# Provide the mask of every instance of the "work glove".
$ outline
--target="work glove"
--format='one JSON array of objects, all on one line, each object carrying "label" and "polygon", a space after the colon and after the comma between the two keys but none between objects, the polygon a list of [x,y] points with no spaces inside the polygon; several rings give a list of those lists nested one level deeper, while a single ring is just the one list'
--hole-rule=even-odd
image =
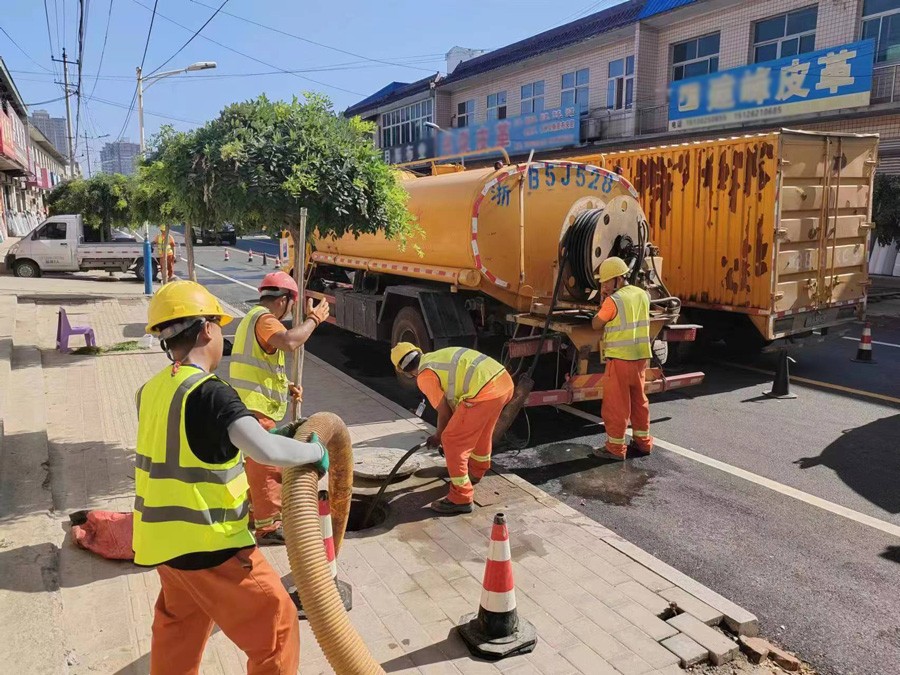
[{"label": "work glove", "polygon": [[294,438],[299,427],[308,420],[304,418],[302,418],[281,427],[269,430],[270,433],[292,439]]},{"label": "work glove", "polygon": [[323,454],[320,460],[312,465],[316,470],[320,479],[328,472],[330,465],[329,457],[327,448],[320,441],[317,433],[313,432],[310,436],[309,442],[317,444],[321,449]]},{"label": "work glove", "polygon": [[441,438],[438,434],[434,434],[427,439],[426,443],[428,448],[433,449],[441,447]]},{"label": "work glove", "polygon": [[318,304],[314,306],[312,297],[307,299],[306,314],[306,318],[311,318],[316,322],[317,326],[328,319],[330,315],[330,307],[328,301],[324,299],[320,300]]},{"label": "work glove", "polygon": [[289,383],[288,390],[290,395],[292,399],[298,401],[302,401],[303,388],[293,383]]}]

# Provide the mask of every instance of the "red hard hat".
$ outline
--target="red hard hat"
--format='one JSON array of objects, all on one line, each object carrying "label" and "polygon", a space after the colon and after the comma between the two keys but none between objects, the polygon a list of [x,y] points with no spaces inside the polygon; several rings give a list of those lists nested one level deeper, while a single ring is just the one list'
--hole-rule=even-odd
[{"label": "red hard hat", "polygon": [[261,293],[265,289],[282,289],[290,292],[292,299],[296,302],[299,297],[299,291],[296,281],[289,275],[282,271],[278,271],[267,274],[263,279],[258,289]]}]

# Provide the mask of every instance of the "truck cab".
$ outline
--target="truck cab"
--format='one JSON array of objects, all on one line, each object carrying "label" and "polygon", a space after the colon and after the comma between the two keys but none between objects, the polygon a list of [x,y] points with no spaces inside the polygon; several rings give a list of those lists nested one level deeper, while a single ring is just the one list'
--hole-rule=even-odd
[{"label": "truck cab", "polygon": [[80,215],[60,215],[49,218],[20,242],[15,252],[17,262],[12,265],[18,276],[36,276],[30,261],[37,265],[37,274],[41,271],[58,272],[75,271],[79,269],[76,257],[78,244],[83,240],[83,223]]}]

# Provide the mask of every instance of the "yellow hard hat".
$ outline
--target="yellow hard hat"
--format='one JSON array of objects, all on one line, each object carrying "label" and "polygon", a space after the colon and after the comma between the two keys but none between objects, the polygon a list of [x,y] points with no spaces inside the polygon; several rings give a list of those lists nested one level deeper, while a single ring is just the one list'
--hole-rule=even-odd
[{"label": "yellow hard hat", "polygon": [[392,348],[390,356],[392,363],[397,370],[404,370],[404,368],[409,362],[408,356],[414,353],[418,353],[421,354],[421,350],[414,344],[407,342],[400,342]]},{"label": "yellow hard hat", "polygon": [[627,264],[620,257],[610,257],[601,262],[595,275],[599,282],[603,283],[616,277],[628,275],[629,271]]},{"label": "yellow hard hat", "polygon": [[220,325],[225,325],[231,322],[233,318],[224,311],[218,299],[214,296],[203,286],[195,282],[184,280],[178,280],[166,284],[153,295],[150,301],[148,309],[148,323],[145,330],[149,333],[159,333],[159,326],[170,321],[195,317],[218,317]]}]

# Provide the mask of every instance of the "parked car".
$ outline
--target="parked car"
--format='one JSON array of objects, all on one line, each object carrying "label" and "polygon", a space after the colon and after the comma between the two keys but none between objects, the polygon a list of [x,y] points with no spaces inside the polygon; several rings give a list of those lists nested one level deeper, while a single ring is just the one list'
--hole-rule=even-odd
[{"label": "parked car", "polygon": [[194,245],[204,244],[223,245],[228,245],[235,246],[237,237],[234,225],[230,223],[225,223],[215,230],[204,228],[192,228],[192,238]]}]

